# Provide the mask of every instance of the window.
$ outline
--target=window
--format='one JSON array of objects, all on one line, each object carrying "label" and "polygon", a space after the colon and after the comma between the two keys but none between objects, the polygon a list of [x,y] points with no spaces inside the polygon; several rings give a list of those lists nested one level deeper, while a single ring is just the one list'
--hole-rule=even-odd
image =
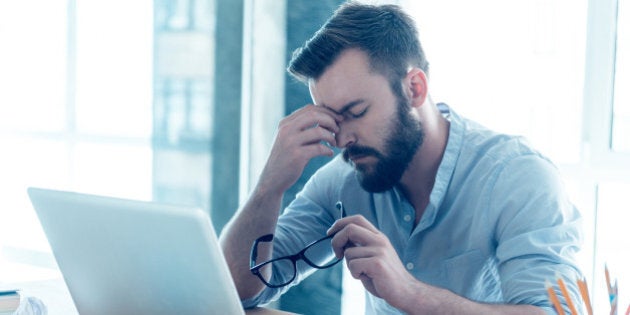
[{"label": "window", "polygon": [[630,4],[628,1],[618,1],[617,6],[616,31],[616,41],[614,89],[614,97],[612,147],[614,151],[630,153],[630,137],[626,136],[630,134],[630,90],[627,88],[630,84]]},{"label": "window", "polygon": [[594,187],[593,218],[593,251],[595,255],[593,263],[595,312],[605,312],[609,310],[608,294],[603,274],[605,265],[609,266],[612,280],[617,280],[620,288],[618,308],[625,310],[630,303],[627,292],[623,289],[630,280],[627,270],[630,255],[627,250],[628,244],[623,236],[623,223],[628,222],[630,216],[627,210],[625,196],[630,186],[630,155],[628,149],[629,100],[627,92],[628,76],[628,43],[630,10],[627,1],[609,0],[590,0],[589,19],[587,43],[586,78],[584,94],[585,142],[584,167],[581,171],[582,179],[591,183]]},{"label": "window", "polygon": [[526,136],[537,148],[559,163],[578,163],[580,156],[580,133],[586,17],[586,1],[554,0],[518,1],[485,0],[477,1],[446,0],[442,1],[409,1],[407,5],[416,18],[423,47],[430,63],[430,82],[434,101],[445,101],[456,111],[493,129],[508,133]]},{"label": "window", "polygon": [[[20,262],[42,267],[54,267],[49,248],[26,194],[26,187],[33,186],[74,190],[141,199],[150,199],[152,187],[151,119],[152,105],[152,4],[148,1],[80,1],[57,1],[30,0],[15,2],[1,2],[0,7],[0,40],[4,44],[0,56],[0,105],[0,138],[4,147],[0,162],[0,186],[3,198],[0,213],[0,255],[14,262]],[[45,276],[32,271],[15,272],[3,267],[2,281],[23,280],[27,277]]]},{"label": "window", "polygon": [[[216,88],[214,80],[215,2],[211,0],[195,1],[186,0],[162,1],[27,0],[0,3],[0,41],[4,44],[0,54],[0,137],[4,148],[0,157],[0,187],[3,201],[0,215],[0,281],[24,281],[59,276],[48,245],[26,194],[26,187],[36,186],[127,198],[193,205],[209,211],[212,198],[213,160],[228,161],[219,166],[229,172],[238,168],[238,151],[216,147],[216,129],[226,132],[219,137],[238,149],[238,120],[215,119],[218,114],[213,105],[215,90],[240,92],[240,86],[226,79],[225,87]],[[223,181],[221,200],[227,205],[220,210],[226,218],[236,209],[238,182]],[[235,14],[223,14],[221,27],[235,30],[227,34],[240,43],[240,33],[232,24],[242,24],[242,19],[226,20],[243,14],[236,6]],[[233,61],[240,65],[241,56],[233,53],[223,64],[234,72]],[[236,101],[236,110],[240,104],[240,98],[228,98]]]}]

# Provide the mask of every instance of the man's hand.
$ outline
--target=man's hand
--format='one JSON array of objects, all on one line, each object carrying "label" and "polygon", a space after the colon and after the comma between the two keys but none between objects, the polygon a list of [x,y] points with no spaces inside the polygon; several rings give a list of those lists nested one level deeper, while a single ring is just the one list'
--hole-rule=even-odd
[{"label": "man's hand", "polygon": [[481,314],[485,315],[492,314],[510,315],[523,314],[545,314],[543,310],[535,306],[527,305],[485,304],[472,301],[457,295],[450,291],[427,284],[416,279],[404,267],[388,238],[361,215],[357,215],[339,219],[329,230],[328,234],[336,233],[332,240],[332,245],[337,257],[345,256],[347,266],[354,278],[361,280],[366,290],[375,296],[384,299],[392,306],[408,314]]},{"label": "man's hand", "polygon": [[334,154],[331,148],[321,142],[323,141],[333,146],[337,145],[335,135],[339,130],[338,124],[343,117],[321,106],[307,105],[281,120],[279,124],[276,137],[269,157],[260,178],[261,183],[267,192],[284,193],[290,186],[294,184],[302,173],[309,160],[317,156],[330,156]]},{"label": "man's hand", "polygon": [[418,289],[422,289],[422,284],[407,271],[400,260],[397,253],[386,236],[377,229],[362,216],[356,215],[338,220],[329,230],[329,234],[337,232],[332,241],[333,248],[337,257],[345,256],[347,266],[354,278],[361,280],[365,289],[375,296],[385,300],[394,307],[404,309],[406,301],[410,297],[418,298]]}]

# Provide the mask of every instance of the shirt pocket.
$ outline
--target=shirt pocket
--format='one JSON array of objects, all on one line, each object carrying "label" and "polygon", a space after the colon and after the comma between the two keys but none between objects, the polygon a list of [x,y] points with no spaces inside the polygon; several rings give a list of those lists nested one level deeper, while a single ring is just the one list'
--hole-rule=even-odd
[{"label": "shirt pocket", "polygon": [[483,267],[485,260],[481,250],[477,249],[473,249],[445,260],[443,266],[443,273],[445,274],[447,281],[447,288],[457,294],[468,297],[472,294],[471,289],[475,287],[475,284],[479,274]]}]

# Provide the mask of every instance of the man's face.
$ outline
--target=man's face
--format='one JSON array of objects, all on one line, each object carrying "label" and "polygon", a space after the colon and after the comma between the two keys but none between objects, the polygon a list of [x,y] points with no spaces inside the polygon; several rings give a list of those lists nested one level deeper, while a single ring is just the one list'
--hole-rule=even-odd
[{"label": "man's face", "polygon": [[[354,164],[359,181],[364,189],[370,192],[381,192],[390,189],[399,182],[404,172],[407,168],[413,157],[422,143],[424,134],[420,122],[412,117],[409,111],[410,106],[408,105],[406,100],[399,100],[397,106],[396,114],[389,119],[390,125],[388,132],[384,140],[382,151],[367,146],[363,146],[359,144],[354,144],[348,147],[343,150],[343,157],[345,161]],[[355,164],[352,158],[357,156],[373,156],[376,161],[371,164]]]},{"label": "man's face", "polygon": [[368,59],[363,52],[356,50],[349,50],[341,54],[317,81],[309,82],[312,97],[316,105],[325,107],[343,116],[343,120],[339,123],[340,131],[336,134],[337,146],[343,149],[343,158],[355,167],[359,181],[364,189],[371,192],[380,192],[391,188],[398,183],[413,157],[422,143],[423,133],[421,123],[412,115],[408,101],[395,96],[390,87],[388,80],[382,75],[370,71]]}]

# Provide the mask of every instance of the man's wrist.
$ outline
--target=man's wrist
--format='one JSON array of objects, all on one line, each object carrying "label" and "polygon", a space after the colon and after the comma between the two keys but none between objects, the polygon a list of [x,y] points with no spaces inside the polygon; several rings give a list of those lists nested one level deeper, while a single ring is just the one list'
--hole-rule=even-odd
[{"label": "man's wrist", "polygon": [[401,309],[408,314],[439,314],[441,310],[443,313],[444,307],[443,309],[445,295],[449,293],[448,291],[443,289],[426,284],[420,281],[417,281],[411,285],[411,298],[407,299],[408,303]]}]

